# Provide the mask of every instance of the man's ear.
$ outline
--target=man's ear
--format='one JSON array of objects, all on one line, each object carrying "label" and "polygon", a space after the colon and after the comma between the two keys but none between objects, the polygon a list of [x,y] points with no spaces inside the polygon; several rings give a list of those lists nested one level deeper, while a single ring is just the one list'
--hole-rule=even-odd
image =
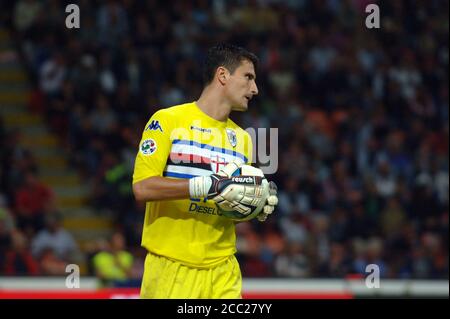
[{"label": "man's ear", "polygon": [[218,67],[216,73],[217,78],[219,82],[224,86],[228,79],[230,74],[228,70],[224,67]]}]

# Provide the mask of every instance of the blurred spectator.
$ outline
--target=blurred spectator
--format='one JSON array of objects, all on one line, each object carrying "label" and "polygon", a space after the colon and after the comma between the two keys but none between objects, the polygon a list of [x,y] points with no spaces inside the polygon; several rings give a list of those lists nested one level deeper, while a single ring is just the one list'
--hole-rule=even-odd
[{"label": "blurred spectator", "polygon": [[15,228],[15,221],[14,217],[9,209],[7,205],[6,197],[1,193],[0,194],[0,217],[1,229],[2,229],[6,232],[10,232],[14,230]]},{"label": "blurred spectator", "polygon": [[421,226],[420,229],[424,229],[427,223],[436,221],[438,217],[442,212],[436,195],[433,191],[431,181],[427,175],[420,175],[416,177],[411,202],[411,211],[413,220]]},{"label": "blurred spectator", "polygon": [[391,168],[388,162],[383,160],[379,165],[374,179],[378,194],[385,198],[393,196],[397,190],[397,182],[395,177],[391,171]]},{"label": "blurred spectator", "polygon": [[107,3],[102,5],[99,9],[98,14],[97,20],[98,28],[98,40],[103,44],[110,46],[112,46],[116,44],[125,37],[128,30],[128,20],[127,15],[122,5],[117,2],[113,1],[107,1]]},{"label": "blurred spectator", "polygon": [[4,272],[4,266],[6,263],[6,254],[8,250],[11,246],[11,234],[14,229],[14,220],[8,209],[5,205],[5,199],[0,192],[0,274]]},{"label": "blurred spectator", "polygon": [[52,57],[43,64],[39,72],[40,74],[40,86],[43,92],[51,96],[56,95],[61,89],[64,79],[66,75],[65,58],[63,54],[59,52],[55,52]]},{"label": "blurred spectator", "polygon": [[21,0],[16,3],[14,15],[14,24],[18,31],[26,31],[35,21],[37,17],[41,12],[42,8],[42,4],[38,1],[34,0]]},{"label": "blurred spectator", "polygon": [[406,221],[406,214],[404,210],[403,210],[399,201],[396,197],[391,197],[393,198],[388,199],[386,207],[381,213],[380,219],[381,227],[383,235],[387,239],[391,238],[397,234],[398,230],[402,228]]},{"label": "blurred spectator", "polygon": [[12,242],[11,247],[6,253],[4,268],[4,274],[10,276],[22,276],[35,275],[39,274],[39,267],[37,262],[32,255],[29,249],[28,241],[25,235],[19,231],[14,231],[11,235]]},{"label": "blurred spectator", "polygon": [[289,243],[285,248],[283,252],[276,258],[275,263],[276,275],[284,277],[304,278],[310,276],[309,262],[308,258],[304,253],[302,244],[298,243]]},{"label": "blurred spectator", "polygon": [[63,276],[67,275],[66,270],[67,262],[59,258],[56,254],[53,248],[47,246],[39,252],[38,261],[41,275],[48,276]]},{"label": "blurred spectator", "polygon": [[307,241],[309,233],[307,229],[304,224],[305,217],[303,217],[298,213],[293,213],[287,217],[281,218],[280,225],[283,232],[289,242],[293,242],[304,243]]},{"label": "blurred spectator", "polygon": [[96,275],[106,285],[117,285],[134,278],[131,277],[134,262],[134,258],[132,254],[126,250],[125,240],[122,234],[116,231],[112,236],[105,250],[99,252],[92,258],[92,262]]},{"label": "blurred spectator", "polygon": [[335,242],[330,245],[330,253],[329,262],[322,263],[319,269],[320,276],[335,278],[342,278],[347,274],[351,273],[351,261],[349,258],[344,245]]},{"label": "blurred spectator", "polygon": [[80,261],[80,254],[78,246],[73,237],[69,232],[62,227],[61,222],[61,217],[56,213],[51,213],[45,217],[45,229],[39,231],[33,239],[31,247],[33,256],[42,258],[44,251],[45,251],[47,255],[53,254],[59,259],[68,263]]},{"label": "blurred spectator", "polygon": [[51,189],[46,185],[39,181],[35,173],[31,171],[27,171],[25,174],[23,184],[15,193],[15,208],[17,225],[19,229],[25,230],[27,234],[34,233],[39,230],[44,226],[44,222],[45,216],[54,210],[54,195]]},{"label": "blurred spectator", "polygon": [[22,145],[23,137],[21,131],[17,129],[12,129],[5,132],[1,142],[0,155],[1,188],[5,195],[11,209],[14,209],[15,197],[18,188],[23,184],[24,176],[27,171],[37,171],[37,164],[34,155],[27,148]]},{"label": "blurred spectator", "polygon": [[117,122],[116,114],[111,109],[109,102],[104,95],[99,94],[95,101],[95,106],[89,115],[89,119],[93,128],[94,132],[106,137],[108,133],[109,133],[114,129]]},{"label": "blurred spectator", "polygon": [[281,189],[278,196],[280,204],[278,206],[280,214],[287,216],[291,214],[303,213],[308,211],[309,209],[308,197],[301,193],[297,192],[298,188],[298,180],[292,176],[285,179],[285,183]]}]

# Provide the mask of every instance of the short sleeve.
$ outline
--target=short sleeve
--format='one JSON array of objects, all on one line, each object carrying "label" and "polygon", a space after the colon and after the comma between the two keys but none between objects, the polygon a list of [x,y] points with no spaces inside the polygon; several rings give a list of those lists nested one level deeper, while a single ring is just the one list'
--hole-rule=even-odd
[{"label": "short sleeve", "polygon": [[155,176],[161,176],[166,165],[167,159],[170,153],[171,145],[171,138],[170,140],[172,125],[168,113],[163,110],[160,110],[155,113],[147,123],[144,129],[137,154],[135,162],[133,177],[133,184],[147,178]]}]

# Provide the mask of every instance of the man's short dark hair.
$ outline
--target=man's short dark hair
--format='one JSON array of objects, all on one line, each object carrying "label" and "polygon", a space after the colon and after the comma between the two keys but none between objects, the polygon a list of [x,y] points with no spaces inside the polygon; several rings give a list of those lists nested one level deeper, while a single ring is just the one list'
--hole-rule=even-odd
[{"label": "man's short dark hair", "polygon": [[216,71],[218,67],[224,67],[230,71],[230,73],[233,73],[243,60],[247,60],[253,63],[255,70],[258,63],[258,59],[256,55],[252,53],[241,47],[235,45],[229,44],[218,44],[208,50],[206,59],[203,70],[203,80],[205,85],[209,84],[213,79]]}]

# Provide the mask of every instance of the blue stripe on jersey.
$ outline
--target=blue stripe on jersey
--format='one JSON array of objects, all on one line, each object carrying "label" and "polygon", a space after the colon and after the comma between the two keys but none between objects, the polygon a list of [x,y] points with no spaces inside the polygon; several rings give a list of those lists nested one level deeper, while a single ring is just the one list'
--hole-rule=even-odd
[{"label": "blue stripe on jersey", "polygon": [[178,139],[171,142],[174,144],[178,144],[196,146],[203,149],[208,149],[213,151],[238,157],[246,163],[247,161],[247,157],[240,153],[226,149],[212,146],[207,144],[202,144],[194,141],[186,140],[178,140]]},{"label": "blue stripe on jersey", "polygon": [[164,173],[163,171],[163,176],[166,177],[174,177],[188,179],[195,177],[197,177],[197,175],[184,174],[172,172],[169,172],[165,171]]}]

